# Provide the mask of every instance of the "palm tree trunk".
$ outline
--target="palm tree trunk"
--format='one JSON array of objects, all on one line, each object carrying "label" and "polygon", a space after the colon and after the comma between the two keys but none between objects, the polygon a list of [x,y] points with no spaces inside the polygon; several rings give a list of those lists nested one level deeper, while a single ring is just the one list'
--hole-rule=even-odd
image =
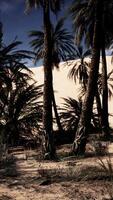
[{"label": "palm tree trunk", "polygon": [[103,124],[103,132],[104,136],[108,138],[109,134],[109,127],[108,112],[108,92],[107,77],[107,64],[106,59],[105,46],[104,41],[105,41],[103,38],[102,47],[102,92],[103,90],[102,97],[102,108]]},{"label": "palm tree trunk", "polygon": [[101,23],[102,7],[102,0],[96,0],[96,6],[95,15],[96,13],[95,19],[94,30],[93,41],[92,56],[91,63],[91,67],[89,76],[87,92],[85,98],[82,108],[82,111],[76,134],[72,149],[73,153],[78,154],[76,155],[84,154],[87,141],[87,139],[89,132],[89,128],[92,114],[92,110],[94,99],[95,94],[97,86],[98,75],[99,67],[100,54],[101,38],[100,27]]},{"label": "palm tree trunk", "polygon": [[52,90],[52,100],[54,112],[55,116],[58,129],[61,135],[63,132],[63,130],[60,120],[58,113],[56,104],[55,97],[53,89]]},{"label": "palm tree trunk", "polygon": [[99,124],[100,128],[102,128],[103,121],[102,114],[102,109],[100,97],[98,90],[98,86],[97,88],[96,93],[96,98],[97,110],[98,114]]},{"label": "palm tree trunk", "polygon": [[53,134],[52,119],[52,53],[51,34],[51,30],[50,15],[49,0],[44,0],[43,10],[44,16],[44,49],[45,47],[44,56],[44,82],[43,101],[43,120],[44,138],[43,147],[44,153],[44,157],[48,159],[53,159],[55,156],[55,151]]}]

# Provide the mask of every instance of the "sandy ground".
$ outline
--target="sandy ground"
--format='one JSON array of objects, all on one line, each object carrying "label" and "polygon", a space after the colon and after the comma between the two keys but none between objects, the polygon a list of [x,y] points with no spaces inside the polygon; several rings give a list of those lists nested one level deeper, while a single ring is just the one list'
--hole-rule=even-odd
[{"label": "sandy ground", "polygon": [[[68,152],[69,148],[69,145],[61,147],[58,153],[61,158],[59,162],[45,161],[39,160],[39,152],[30,150],[28,151],[12,153],[13,157],[6,162],[1,164],[0,171],[0,200],[84,200],[88,199],[93,200],[105,200],[109,199],[109,200],[113,198],[113,182],[109,180],[108,173],[103,173],[100,168],[99,161],[97,157],[86,157],[77,159],[72,157],[63,157],[64,153]],[[106,163],[106,156],[102,157],[102,159]],[[111,162],[113,157],[111,152]]]}]

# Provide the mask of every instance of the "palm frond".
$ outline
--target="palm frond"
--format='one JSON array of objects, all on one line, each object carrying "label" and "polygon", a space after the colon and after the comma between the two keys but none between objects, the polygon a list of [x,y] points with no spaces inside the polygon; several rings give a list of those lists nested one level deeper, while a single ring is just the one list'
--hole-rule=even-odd
[{"label": "palm frond", "polygon": [[80,103],[75,100],[76,99],[68,98],[63,98],[64,100],[63,108],[60,109],[60,116],[61,122],[63,126],[64,129],[67,130],[76,130],[78,123],[81,111],[81,107]]},{"label": "palm frond", "polygon": [[[75,48],[73,43],[74,39],[72,35],[64,28],[63,29],[64,23],[64,19],[60,19],[56,25],[56,26],[51,25],[52,49],[52,65],[58,67],[60,61],[62,61],[67,60],[67,56],[69,59],[69,55],[72,55],[72,51],[74,55],[74,52]],[[30,43],[31,47],[33,48],[36,55],[35,60],[43,59],[44,55],[44,32],[38,31],[31,31],[29,35],[30,38],[33,38]]]},{"label": "palm frond", "polygon": [[33,7],[36,8],[40,6],[41,4],[42,6],[42,1],[40,0],[26,0],[25,4],[26,2],[26,6],[25,13],[29,13],[30,11]]}]

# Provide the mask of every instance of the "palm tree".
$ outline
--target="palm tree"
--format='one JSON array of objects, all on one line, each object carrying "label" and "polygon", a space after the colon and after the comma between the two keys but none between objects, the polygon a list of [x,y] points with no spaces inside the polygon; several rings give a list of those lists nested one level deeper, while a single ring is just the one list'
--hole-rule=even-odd
[{"label": "palm tree", "polygon": [[[41,105],[39,101],[39,99],[42,94],[41,90],[41,86],[35,86],[35,84],[27,85],[25,88],[21,83],[20,85],[20,80],[19,83],[13,87],[9,90],[8,86],[4,87],[0,90],[1,98],[1,110],[0,125],[4,140],[4,142],[8,144],[15,145],[19,144],[20,138],[24,135],[33,136],[34,132],[38,132],[39,133],[41,127],[42,113]],[[13,80],[10,81],[13,83]]]},{"label": "palm tree", "polygon": [[[64,107],[60,108],[60,116],[61,120],[64,130],[65,130],[70,133],[75,133],[77,129],[77,127],[79,122],[82,109],[82,101],[80,97],[78,101],[74,99],[69,97],[70,98],[64,98],[64,101],[63,106]],[[99,125],[98,115],[97,114],[93,112],[91,118],[91,122],[89,126],[90,126],[90,132],[97,130],[100,128]]]},{"label": "palm tree", "polygon": [[[113,9],[112,0],[108,2],[105,0],[102,3],[102,7],[103,11],[101,27],[102,34],[101,43],[102,58],[103,72],[103,85],[102,106],[103,119],[104,133],[106,135],[108,135],[109,122],[108,121],[108,96],[107,77],[107,65],[106,60],[105,47],[109,47],[108,46],[110,43],[113,36],[113,30],[112,26],[113,20],[112,22],[113,17],[113,13],[112,11]],[[74,25],[77,28],[75,29],[76,35],[76,41],[79,43],[81,39],[85,36],[85,40],[87,44],[92,46],[93,36],[94,22],[95,14],[94,10],[95,4],[95,2],[92,3],[94,3],[92,7],[90,5],[92,4],[89,4],[89,0],[81,1],[81,0],[75,2],[71,9]],[[86,12],[87,8],[87,6],[90,6],[89,12]]]},{"label": "palm tree", "polygon": [[15,41],[10,44],[6,46],[7,45],[2,44],[0,50],[0,84],[1,88],[6,86],[6,84],[9,88],[10,89],[12,87],[12,83],[10,77],[9,79],[10,72],[12,72],[12,76],[17,77],[18,75],[21,84],[26,85],[27,85],[27,81],[31,79],[32,71],[28,68],[26,66],[24,62],[25,59],[31,59],[31,53],[33,56],[33,53],[29,51],[20,50],[16,50],[19,44],[20,46],[21,42],[17,41]]},{"label": "palm tree", "polygon": [[[78,45],[77,47],[76,45],[75,58],[77,58],[78,59],[70,70],[69,73],[68,77],[71,78],[73,78],[76,84],[76,79],[78,78],[81,85],[80,93],[79,97],[82,101],[82,98],[85,94],[87,90],[87,86],[89,74],[90,65],[90,61],[87,61],[86,63],[85,59],[86,57],[91,55],[91,49],[84,50],[83,47]],[[99,123],[97,123],[98,120],[95,120],[94,114],[92,114],[93,120],[94,121],[94,125],[96,126],[96,124],[100,124],[100,128],[102,124],[102,113],[100,97],[98,93],[98,88],[97,88],[95,96],[96,98],[97,106],[99,121]],[[72,62],[71,65],[73,62],[72,60]],[[96,121],[96,123],[95,122]]]},{"label": "palm tree", "polygon": [[3,42],[2,24],[1,22],[0,27],[0,84],[1,88],[5,86],[6,84],[10,87],[8,88],[12,87],[11,81],[9,77],[10,71],[11,71],[14,76],[14,73],[17,77],[17,74],[22,85],[27,84],[28,79],[31,79],[32,71],[28,68],[26,66],[24,62],[25,60],[33,58],[33,52],[24,50],[17,50],[18,46],[22,43],[19,41],[14,41],[8,45],[5,45]]},{"label": "palm tree", "polygon": [[[1,111],[0,116],[0,127],[2,140],[4,143],[11,144],[18,144],[20,136],[23,134],[33,134],[34,130],[38,132],[40,132],[39,131],[41,127],[42,113],[41,104],[39,99],[42,95],[41,86],[35,86],[35,84],[29,84],[29,81],[35,82],[34,81],[31,77],[32,73],[25,65],[17,60],[14,59],[10,64],[4,65],[2,61],[2,66],[1,65],[0,72],[0,85],[1,83],[0,92],[0,107]],[[8,54],[8,60],[10,56]]]},{"label": "palm tree", "polygon": [[101,41],[101,31],[100,29],[101,25],[102,13],[102,9],[101,4],[102,6],[102,0],[98,0],[94,1],[93,0],[89,0],[86,9],[87,13],[89,13],[90,9],[94,8],[95,14],[94,23],[93,42],[92,47],[93,45],[92,52],[91,66],[90,70],[88,82],[87,91],[84,102],[82,107],[82,111],[76,134],[75,141],[74,140],[72,151],[77,154],[82,154],[84,153],[88,135],[89,129],[89,125],[91,120],[93,103],[96,89],[97,87],[98,74],[99,66],[100,55]]},{"label": "palm tree", "polygon": [[[102,82],[103,78],[102,72],[101,74],[100,72],[98,76],[98,80],[97,84],[98,84],[95,96],[96,99],[96,103],[98,115],[99,120],[98,120],[99,122],[98,123],[100,128],[101,128],[103,123],[102,120],[102,110],[100,96],[102,96],[103,92]],[[112,79],[113,70],[112,70],[108,73],[107,77],[108,89],[108,96],[110,100],[113,95],[113,83],[112,85],[113,77]],[[86,92],[87,85],[86,84],[86,88],[82,87],[80,88],[79,97],[81,99],[85,96]],[[89,77],[89,74],[88,75]]]},{"label": "palm tree", "polygon": [[[64,20],[62,19],[61,19],[57,22],[56,26],[51,25],[51,29],[52,47],[52,68],[56,67],[57,68],[59,69],[59,64],[61,61],[65,61],[74,50],[73,40],[73,36],[64,28],[63,29],[64,24]],[[31,31],[29,35],[32,39],[33,38],[31,42],[30,43],[33,48],[35,52],[36,56],[35,60],[38,61],[39,59],[43,59],[44,55],[44,32],[38,31]],[[54,92],[52,89],[52,99],[54,111],[55,112],[55,116],[58,128],[61,133],[63,132],[62,128],[58,114],[57,109]]]},{"label": "palm tree", "polygon": [[74,80],[76,84],[76,80],[78,77],[79,81],[79,82],[84,89],[86,90],[88,79],[89,64],[86,60],[85,62],[85,58],[91,55],[91,51],[90,49],[84,50],[83,46],[79,45],[80,46],[75,46],[75,57],[74,55],[73,59],[77,59],[77,61],[74,61],[74,65],[73,64],[73,60],[70,64],[74,66],[71,68],[68,75],[69,78],[74,79]]},{"label": "palm tree", "polygon": [[43,144],[45,153],[45,158],[49,158],[53,159],[56,157],[55,154],[55,150],[53,134],[52,119],[52,45],[51,30],[50,11],[54,12],[52,13],[57,13],[60,9],[60,7],[61,1],[57,0],[56,1],[48,0],[26,0],[26,7],[27,11],[31,8],[35,6],[39,7],[40,6],[42,8],[43,14],[44,35],[44,83],[43,102],[43,132],[45,142],[44,140]]},{"label": "palm tree", "polygon": [[32,133],[34,128],[38,128],[40,123],[39,121],[41,118],[41,108],[39,104],[39,98],[42,94],[40,86],[36,87],[35,84],[30,84],[29,81],[35,82],[34,81],[31,77],[33,75],[32,71],[28,68],[26,67],[25,63],[25,59],[31,59],[33,53],[29,51],[19,50],[17,50],[18,45],[22,43],[18,41],[14,41],[10,44],[6,46],[3,42],[3,40],[2,27],[0,30],[1,34],[0,53],[0,110],[1,108],[0,117],[0,127],[1,135],[0,135],[4,141],[4,142],[13,141],[11,140],[17,141],[19,136],[22,132],[27,132],[28,128],[29,129],[28,133]]},{"label": "palm tree", "polygon": [[[113,95],[113,70],[111,70],[107,75],[108,90],[108,96],[110,100]],[[99,94],[102,95],[103,91],[102,83],[103,75],[102,73],[99,73],[98,84],[98,86]]]},{"label": "palm tree", "polygon": [[80,118],[81,110],[81,102],[79,102],[72,98],[64,98],[63,108],[60,109],[60,116],[63,127],[66,131],[76,131],[78,123]]}]

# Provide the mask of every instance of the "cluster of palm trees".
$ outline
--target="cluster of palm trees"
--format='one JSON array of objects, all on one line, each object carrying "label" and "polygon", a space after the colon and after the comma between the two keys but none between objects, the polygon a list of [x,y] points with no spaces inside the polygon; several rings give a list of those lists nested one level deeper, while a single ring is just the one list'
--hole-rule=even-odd
[{"label": "cluster of palm trees", "polygon": [[[84,153],[88,135],[89,124],[91,120],[91,116],[94,99],[95,95],[98,102],[98,112],[100,116],[100,121],[104,135],[107,137],[109,136],[109,132],[108,109],[108,95],[107,72],[107,68],[106,55],[105,48],[109,46],[112,42],[112,35],[113,33],[112,28],[113,2],[109,0],[109,4],[106,0],[103,1],[99,0],[94,1],[92,0],[87,0],[83,1],[75,1],[70,9],[75,27],[75,30],[76,40],[78,44],[84,36],[85,40],[85,41],[88,46],[91,46],[92,50],[92,56],[91,60],[89,76],[88,81],[87,90],[84,102],[82,109],[82,112],[77,131],[75,140],[73,146],[73,151],[76,153]],[[98,90],[98,84],[99,70],[100,54],[102,57],[102,104],[99,99]]]},{"label": "cluster of palm trees", "polygon": [[[60,6],[62,1],[40,1],[34,0],[36,1],[27,0],[26,3],[27,7],[27,11],[34,6],[43,8],[42,9],[43,13],[42,19],[43,17],[43,22],[44,32],[38,31],[31,31],[30,36],[34,38],[31,43],[31,44],[34,49],[36,53],[36,60],[40,59],[41,58],[43,59],[44,71],[44,80],[43,101],[43,131],[44,139],[43,143],[44,151],[46,156],[45,157],[55,158],[56,157],[53,134],[53,125],[52,108],[52,104],[55,105],[55,100],[54,96],[53,87],[52,79],[53,81],[52,72],[53,67],[57,67],[58,69],[59,62],[66,59],[74,49],[73,44],[73,38],[69,32],[65,29],[63,27],[63,20],[58,21],[55,28],[51,22],[50,14],[52,11],[55,15],[60,9]],[[61,131],[61,127],[59,119],[57,114],[57,122],[57,123]],[[58,113],[56,111],[58,110],[54,109],[56,114]]]},{"label": "cluster of palm trees", "polygon": [[[45,143],[44,141],[46,155],[54,159],[55,153],[54,140],[53,136],[52,117],[53,90],[52,79],[52,69],[54,66],[58,67],[60,61],[65,60],[72,59],[81,58],[80,62],[77,69],[77,64],[74,65],[69,74],[69,77],[73,77],[75,81],[77,77],[79,78],[83,93],[86,93],[83,101],[81,110],[77,119],[75,114],[72,118],[74,117],[73,122],[76,123],[77,128],[73,145],[72,151],[76,154],[80,154],[84,153],[92,117],[94,98],[96,98],[99,123],[101,127],[102,132],[107,138],[109,135],[108,106],[108,85],[106,54],[105,50],[112,42],[113,28],[112,30],[113,1],[110,0],[109,3],[105,0],[84,0],[73,1],[71,6],[70,6],[68,14],[70,14],[72,18],[75,35],[75,39],[76,47],[73,41],[73,37],[64,29],[62,29],[63,21],[59,21],[55,28],[52,26],[50,14],[52,11],[55,15],[60,9],[63,1],[56,0],[54,1],[49,0],[45,1],[40,0],[26,0],[27,11],[34,6],[42,8],[44,32],[36,31],[31,32],[29,36],[34,37],[31,43],[32,47],[33,47],[36,54],[36,60],[43,59],[44,67],[44,81],[43,104],[43,133],[45,136]],[[84,61],[84,57],[88,56],[90,53],[91,57],[91,61],[90,64]],[[100,57],[102,57],[102,72],[100,76],[99,69]],[[85,53],[80,45],[84,43],[88,49]],[[72,99],[66,100],[66,102],[72,106]],[[102,100],[101,102],[100,95],[100,90],[102,95]],[[68,122],[64,120],[63,123],[65,124]],[[74,103],[79,106],[76,101]],[[73,127],[73,123],[71,124]]]},{"label": "cluster of palm trees", "polygon": [[21,137],[24,135],[33,135],[34,131],[39,130],[40,125],[41,121],[42,112],[42,108],[40,100],[41,94],[42,96],[42,91],[41,86],[37,86],[35,82],[32,77],[33,75],[31,70],[26,66],[25,61],[27,59],[31,59],[33,53],[29,51],[19,50],[17,50],[18,46],[22,43],[18,41],[14,41],[10,44],[6,46],[3,42],[2,24],[1,23],[0,37],[1,35],[0,42],[0,144],[4,143],[8,145],[18,145]]},{"label": "cluster of palm trees", "polygon": [[[30,45],[34,52],[24,51],[16,51],[15,49],[21,42],[15,41],[8,46],[5,46],[2,41],[3,36],[1,27],[0,36],[0,60],[1,64],[0,73],[1,73],[0,80],[0,95],[1,93],[0,101],[1,117],[0,115],[1,138],[9,143],[18,143],[21,133],[31,134],[35,131],[41,131],[43,138],[42,142],[44,157],[52,159],[56,158],[56,151],[54,143],[53,124],[53,118],[52,107],[53,107],[58,128],[62,137],[63,130],[71,130],[75,132],[75,139],[72,148],[73,153],[78,154],[82,154],[85,152],[85,148],[90,130],[91,124],[98,125],[105,137],[109,137],[108,103],[108,96],[112,93],[108,86],[108,79],[111,81],[110,86],[113,90],[112,81],[112,71],[107,75],[106,49],[112,44],[113,34],[113,0],[99,0],[74,0],[69,7],[68,11],[68,15],[71,15],[73,23],[75,38],[70,32],[64,28],[64,24],[65,18],[59,19],[55,26],[52,24],[51,13],[56,14],[62,9],[62,5],[66,1],[56,0],[26,0],[26,10],[27,14],[32,8],[37,8],[42,9],[43,30],[36,30],[30,31],[29,36],[31,40]],[[68,67],[72,66],[69,72],[69,78],[73,78],[76,82],[77,77],[81,86],[81,94],[79,97],[79,103],[74,99],[64,99],[64,108],[58,114],[53,85],[53,76],[52,71],[54,67],[59,68],[59,64],[61,61],[65,61]],[[43,94],[42,93],[42,86],[37,86],[32,77],[32,73],[26,66],[24,60],[26,59],[30,59],[34,56],[35,62],[43,59],[44,73],[44,79]],[[102,67],[101,74],[99,67],[101,57],[102,59]],[[96,100],[96,105],[97,113],[94,112],[94,100]],[[43,95],[43,108],[40,98]],[[89,61],[86,61],[85,58],[90,56]],[[78,59],[76,63],[75,59]]]}]

